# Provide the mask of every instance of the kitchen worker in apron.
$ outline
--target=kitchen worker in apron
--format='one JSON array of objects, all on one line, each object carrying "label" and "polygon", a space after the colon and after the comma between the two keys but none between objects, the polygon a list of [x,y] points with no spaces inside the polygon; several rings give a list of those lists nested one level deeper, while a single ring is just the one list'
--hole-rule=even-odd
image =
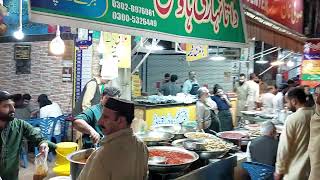
[{"label": "kitchen worker in apron", "polygon": [[315,87],[314,98],[314,99],[316,106],[316,112],[314,115],[311,120],[310,127],[310,137],[309,146],[308,148],[311,166],[311,170],[309,178],[309,180],[318,180],[320,176],[320,83],[319,85]]},{"label": "kitchen worker in apron", "polygon": [[134,117],[134,106],[133,102],[111,98],[109,98],[104,106],[102,116],[98,123],[101,127],[105,137],[100,144],[101,145],[89,158],[79,177],[79,180],[146,180],[148,168],[148,151],[146,145],[135,136],[130,126]]},{"label": "kitchen worker in apron", "polygon": [[200,87],[197,80],[196,79],[196,73],[194,71],[190,71],[189,74],[189,79],[184,82],[182,91],[186,94],[197,95],[198,91],[198,90]]}]

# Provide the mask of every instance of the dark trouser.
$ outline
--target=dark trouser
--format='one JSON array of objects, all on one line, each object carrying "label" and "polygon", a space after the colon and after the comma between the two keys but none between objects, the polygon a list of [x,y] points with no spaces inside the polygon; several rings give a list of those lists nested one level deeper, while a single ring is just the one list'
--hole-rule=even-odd
[{"label": "dark trouser", "polygon": [[228,131],[233,130],[232,114],[231,114],[230,110],[220,110],[218,114],[219,119],[220,121],[221,127],[221,131]]},{"label": "dark trouser", "polygon": [[214,111],[211,111],[211,125],[209,126],[210,127],[204,130],[207,133],[213,134],[214,133],[209,130],[212,130],[216,132],[220,132],[221,131],[220,127],[221,128],[220,122],[218,116],[219,115],[216,115]]}]

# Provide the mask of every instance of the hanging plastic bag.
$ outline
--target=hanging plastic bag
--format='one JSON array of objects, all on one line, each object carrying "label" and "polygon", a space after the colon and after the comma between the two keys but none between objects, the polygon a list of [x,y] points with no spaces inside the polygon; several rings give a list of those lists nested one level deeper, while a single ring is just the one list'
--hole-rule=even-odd
[{"label": "hanging plastic bag", "polygon": [[33,178],[33,180],[42,180],[47,176],[48,172],[48,166],[47,161],[48,149],[46,149],[44,154],[38,154],[35,158],[35,170]]}]

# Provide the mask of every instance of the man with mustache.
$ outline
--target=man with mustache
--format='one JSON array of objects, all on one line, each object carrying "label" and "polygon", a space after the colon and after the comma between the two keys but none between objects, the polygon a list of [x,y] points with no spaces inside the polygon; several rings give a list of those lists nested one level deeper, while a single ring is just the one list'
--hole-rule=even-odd
[{"label": "man with mustache", "polygon": [[105,137],[101,142],[101,147],[92,153],[77,180],[143,180],[147,180],[148,162],[148,151],[146,145],[135,136],[130,126],[134,117],[134,105],[132,102],[113,98],[109,98],[103,108],[103,113],[98,123],[101,127]]},{"label": "man with mustache", "polygon": [[274,176],[274,180],[307,180],[310,172],[310,164],[308,152],[309,139],[310,127],[310,123],[311,119],[314,114],[314,109],[306,107],[306,95],[303,88],[293,88],[287,93],[285,97],[287,102],[287,107],[294,113],[288,116],[285,122],[285,127],[281,134],[278,148],[276,166],[276,170]]},{"label": "man with mustache", "polygon": [[41,155],[48,151],[48,142],[41,136],[40,132],[36,130],[29,124],[25,120],[16,119],[14,115],[15,115],[14,103],[11,99],[13,98],[8,92],[4,91],[0,91],[0,177],[4,180],[18,180],[19,166],[19,154],[21,147],[23,138],[33,142],[39,144]]}]

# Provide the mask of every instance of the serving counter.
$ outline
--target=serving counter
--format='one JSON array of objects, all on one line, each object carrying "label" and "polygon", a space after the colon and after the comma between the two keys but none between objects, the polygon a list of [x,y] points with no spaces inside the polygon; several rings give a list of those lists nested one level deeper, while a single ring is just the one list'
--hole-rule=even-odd
[{"label": "serving counter", "polygon": [[148,129],[153,125],[162,124],[176,124],[181,123],[187,121],[195,121],[196,119],[196,110],[195,103],[189,104],[179,103],[181,104],[158,104],[154,105],[144,104],[135,104],[135,118],[143,120],[147,123]]}]

